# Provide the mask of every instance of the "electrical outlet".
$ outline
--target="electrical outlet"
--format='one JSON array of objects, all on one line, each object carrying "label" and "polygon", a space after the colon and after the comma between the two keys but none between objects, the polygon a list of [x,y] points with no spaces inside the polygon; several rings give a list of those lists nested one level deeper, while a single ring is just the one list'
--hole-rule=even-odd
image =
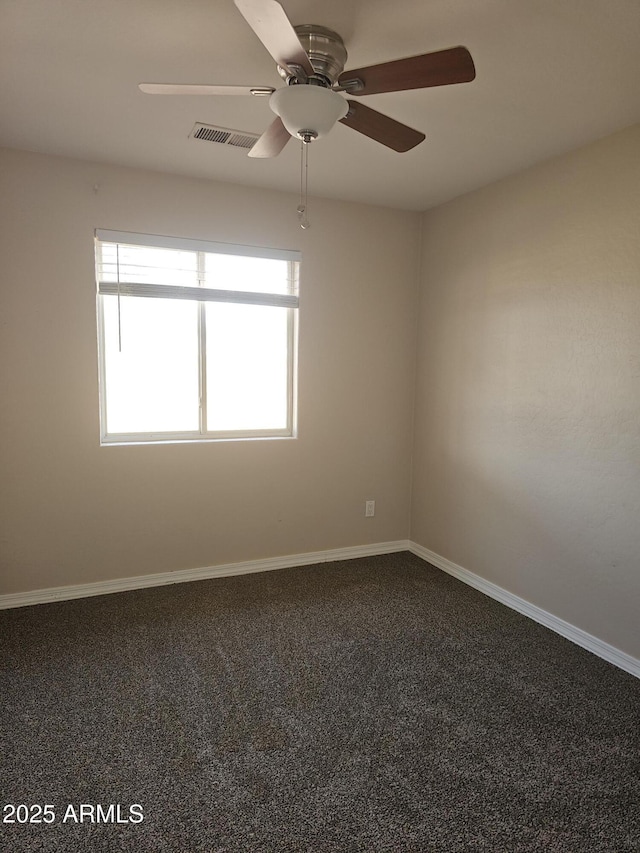
[{"label": "electrical outlet", "polygon": [[375,500],[368,500],[365,504],[365,517],[373,517],[375,514]]}]

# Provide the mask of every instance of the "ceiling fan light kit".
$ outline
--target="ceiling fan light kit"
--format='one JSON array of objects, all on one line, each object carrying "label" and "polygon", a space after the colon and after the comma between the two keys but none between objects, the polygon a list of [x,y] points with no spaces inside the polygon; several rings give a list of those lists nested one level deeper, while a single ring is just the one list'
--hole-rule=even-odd
[{"label": "ceiling fan light kit", "polygon": [[338,120],[347,115],[349,105],[341,95],[327,88],[305,85],[290,85],[276,90],[271,96],[269,102],[270,107],[280,118],[291,136],[296,137],[307,143],[328,134]]},{"label": "ceiling fan light kit", "polygon": [[341,93],[358,96],[469,82],[475,78],[475,67],[469,51],[461,46],[348,71],[343,71],[348,56],[342,38],[335,32],[319,25],[292,26],[283,8],[277,0],[234,0],[236,6],[276,63],[278,73],[287,82],[284,87],[247,86],[140,83],[139,89],[147,94],[226,95],[268,96],[270,107],[277,117],[248,152],[251,158],[271,158],[277,156],[291,138],[301,139],[303,150],[312,141],[327,135],[338,122],[397,152],[409,151],[426,139],[424,134],[363,104],[345,99]]}]

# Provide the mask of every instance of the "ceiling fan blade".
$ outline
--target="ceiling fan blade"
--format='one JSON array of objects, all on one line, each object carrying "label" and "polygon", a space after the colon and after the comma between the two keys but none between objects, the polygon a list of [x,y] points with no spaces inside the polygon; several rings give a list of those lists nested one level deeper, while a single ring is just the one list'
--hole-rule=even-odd
[{"label": "ceiling fan blade", "polygon": [[426,135],[358,102],[348,100],[349,112],[340,122],[370,138],[398,152],[406,152],[421,143]]},{"label": "ceiling fan blade", "polygon": [[299,40],[297,35],[284,10],[277,0],[234,0],[235,5],[276,62],[285,69],[290,69],[291,64],[302,67],[307,75],[313,75],[314,71],[307,55]]},{"label": "ceiling fan blade", "polygon": [[248,156],[254,158],[271,158],[275,157],[280,153],[291,138],[289,133],[278,116],[269,126],[248,152]]},{"label": "ceiling fan blade", "polygon": [[268,96],[276,90],[271,87],[254,87],[219,85],[181,84],[140,83],[138,87],[143,93],[150,94],[173,95],[217,95],[246,96],[250,95],[261,96]]},{"label": "ceiling fan blade", "polygon": [[[339,85],[345,87],[349,93],[357,96],[446,85],[472,81],[475,77],[475,67],[471,56],[467,48],[459,46],[444,50],[343,72],[338,79]],[[350,87],[349,82],[356,80],[362,81],[362,87]]]}]

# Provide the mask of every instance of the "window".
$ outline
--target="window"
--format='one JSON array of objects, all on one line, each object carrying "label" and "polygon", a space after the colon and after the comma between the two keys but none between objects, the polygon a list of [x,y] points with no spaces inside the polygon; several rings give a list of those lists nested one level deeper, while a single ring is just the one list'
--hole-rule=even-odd
[{"label": "window", "polygon": [[96,231],[100,383],[100,407],[102,443],[118,443],[288,436],[294,435],[295,359],[300,254],[294,251],[226,245],[185,239],[106,231]]}]

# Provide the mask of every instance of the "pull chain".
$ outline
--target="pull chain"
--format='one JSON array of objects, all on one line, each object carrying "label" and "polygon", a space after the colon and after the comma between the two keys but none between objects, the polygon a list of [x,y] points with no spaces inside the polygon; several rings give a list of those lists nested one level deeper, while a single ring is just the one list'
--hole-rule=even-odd
[{"label": "pull chain", "polygon": [[297,212],[301,228],[305,230],[311,226],[307,215],[308,199],[308,143],[303,140],[301,144],[300,179],[300,201]]},{"label": "pull chain", "polygon": [[119,247],[120,245],[116,244],[116,259],[117,281],[117,304],[118,326],[118,350],[120,354],[122,351],[122,343],[121,320],[121,306],[120,283],[120,270]]}]

